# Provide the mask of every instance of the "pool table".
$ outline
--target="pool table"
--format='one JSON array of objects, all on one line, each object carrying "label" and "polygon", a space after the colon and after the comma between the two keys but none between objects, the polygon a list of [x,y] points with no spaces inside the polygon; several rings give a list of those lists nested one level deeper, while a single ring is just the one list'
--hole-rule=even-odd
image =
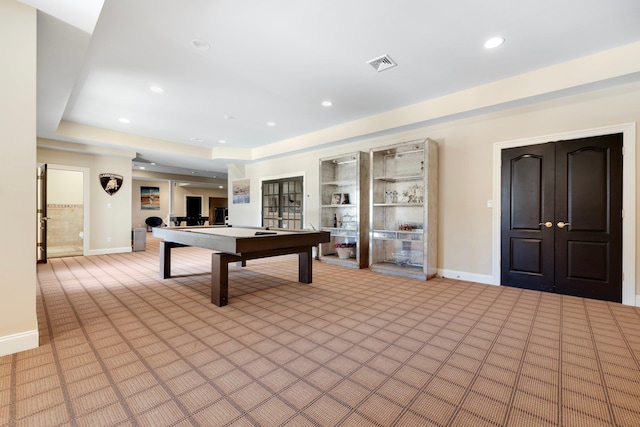
[{"label": "pool table", "polygon": [[180,247],[191,246],[209,249],[213,250],[211,269],[211,302],[218,306],[228,305],[228,263],[237,262],[244,266],[247,260],[297,253],[299,261],[298,280],[302,283],[312,283],[312,248],[320,243],[330,242],[330,232],[320,231],[283,229],[271,229],[259,227],[244,227],[222,225],[218,226],[161,227],[153,228],[153,236],[165,239],[160,244],[160,278],[171,278],[171,249]]}]

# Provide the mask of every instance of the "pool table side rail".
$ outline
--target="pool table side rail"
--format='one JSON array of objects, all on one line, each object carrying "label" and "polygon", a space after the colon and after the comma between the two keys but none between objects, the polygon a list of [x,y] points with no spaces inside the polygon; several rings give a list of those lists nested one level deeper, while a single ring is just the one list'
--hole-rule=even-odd
[{"label": "pool table side rail", "polygon": [[[253,252],[264,252],[276,249],[310,246],[315,246],[321,243],[330,242],[330,233],[325,231],[295,230],[295,233],[279,235],[262,235],[246,237],[240,237],[220,236],[212,234],[191,233],[189,228],[179,228],[153,228],[153,236],[162,238],[166,241],[233,254],[247,254]],[[264,231],[264,228],[255,227],[255,231]],[[291,232],[291,229],[283,229],[279,231]]]}]

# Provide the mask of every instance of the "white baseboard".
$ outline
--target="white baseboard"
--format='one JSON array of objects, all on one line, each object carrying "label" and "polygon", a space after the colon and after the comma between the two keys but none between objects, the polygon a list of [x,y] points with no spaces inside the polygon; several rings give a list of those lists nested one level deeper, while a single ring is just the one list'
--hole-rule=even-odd
[{"label": "white baseboard", "polygon": [[483,275],[451,270],[439,269],[437,271],[438,275],[445,278],[456,279],[479,283],[493,285],[493,275]]},{"label": "white baseboard", "polygon": [[5,336],[0,336],[0,356],[7,355],[35,348],[37,348],[39,344],[39,334],[38,329]]},{"label": "white baseboard", "polygon": [[123,253],[132,252],[132,249],[129,245],[128,247],[112,248],[99,249],[89,250],[84,254],[88,256],[93,255],[103,255],[119,253]]},{"label": "white baseboard", "polygon": [[[456,279],[479,283],[491,285],[496,285],[493,282],[493,276],[489,275],[482,275],[458,271],[451,270],[437,269],[437,275],[445,278]],[[632,305],[640,308],[640,295],[635,295],[635,300],[626,305]]]}]

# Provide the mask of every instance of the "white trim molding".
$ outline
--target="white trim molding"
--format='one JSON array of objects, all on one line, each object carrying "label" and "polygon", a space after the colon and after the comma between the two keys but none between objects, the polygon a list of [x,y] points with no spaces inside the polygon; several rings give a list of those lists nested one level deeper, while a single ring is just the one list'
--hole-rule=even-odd
[{"label": "white trim molding", "polygon": [[485,275],[452,270],[444,269],[437,269],[437,275],[444,278],[451,279],[455,279],[472,282],[493,285],[493,277],[490,275]]},{"label": "white trim molding", "polygon": [[39,346],[39,333],[37,329],[32,330],[10,335],[0,337],[0,356],[3,356],[20,352],[36,348]]},{"label": "white trim molding", "polygon": [[86,255],[90,256],[95,255],[106,255],[110,254],[123,253],[132,252],[132,247],[127,246],[127,247],[114,248],[96,249],[89,250],[86,254]]},{"label": "white trim molding", "polygon": [[500,250],[501,176],[501,150],[509,148],[540,144],[554,141],[584,138],[619,133],[623,134],[623,229],[622,244],[623,248],[622,259],[623,282],[622,287],[622,304],[633,306],[638,306],[636,294],[636,266],[635,262],[636,254],[636,147],[636,123],[632,122],[596,128],[546,135],[523,139],[493,143],[493,207],[492,230],[492,262],[493,284],[500,285],[501,267]]}]

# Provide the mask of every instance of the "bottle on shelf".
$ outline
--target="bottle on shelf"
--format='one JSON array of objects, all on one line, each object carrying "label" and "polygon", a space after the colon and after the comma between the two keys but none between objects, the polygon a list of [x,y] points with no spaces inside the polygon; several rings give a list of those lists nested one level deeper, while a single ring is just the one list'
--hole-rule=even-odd
[{"label": "bottle on shelf", "polygon": [[333,225],[334,228],[337,228],[337,218],[336,214],[334,214]]}]

